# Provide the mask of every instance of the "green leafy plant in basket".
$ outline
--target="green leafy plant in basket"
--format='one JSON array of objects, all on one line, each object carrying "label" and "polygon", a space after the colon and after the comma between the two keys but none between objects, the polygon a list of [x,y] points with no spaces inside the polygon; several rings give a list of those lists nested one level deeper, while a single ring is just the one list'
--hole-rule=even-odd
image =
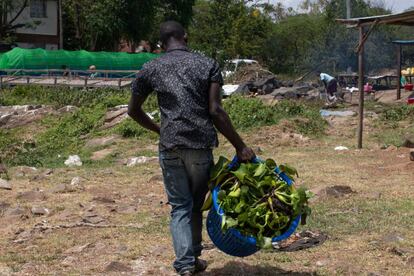
[{"label": "green leafy plant in basket", "polygon": [[[220,190],[217,195],[219,206],[224,212],[222,219],[222,230],[227,231],[230,227],[238,230],[242,235],[255,237],[257,241],[257,245],[262,248],[271,248],[271,244],[272,238],[283,234],[289,227],[291,223],[296,217],[300,215],[302,224],[306,224],[306,217],[312,212],[308,204],[308,200],[312,197],[312,193],[302,187],[297,189],[283,180],[276,171],[277,165],[274,160],[269,159],[264,162],[252,163],[242,163],[235,167],[229,166],[231,162],[224,157],[220,157],[218,161],[212,169],[209,185],[210,191],[219,186]],[[279,171],[285,173],[292,181],[298,174],[296,169],[286,164],[279,166]],[[212,192],[210,193],[203,206],[202,211],[209,210],[213,204]]]}]

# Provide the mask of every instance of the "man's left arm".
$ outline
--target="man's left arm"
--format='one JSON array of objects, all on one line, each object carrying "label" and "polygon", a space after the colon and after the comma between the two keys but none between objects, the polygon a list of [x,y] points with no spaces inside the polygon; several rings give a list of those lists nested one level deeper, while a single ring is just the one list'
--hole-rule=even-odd
[{"label": "man's left arm", "polygon": [[149,84],[148,86],[148,82],[143,71],[139,73],[137,78],[134,82],[132,86],[132,92],[131,97],[128,108],[128,115],[140,125],[145,128],[154,132],[160,134],[160,129],[159,125],[154,122],[145,112],[142,108],[143,105],[148,96],[152,92],[152,88]]}]

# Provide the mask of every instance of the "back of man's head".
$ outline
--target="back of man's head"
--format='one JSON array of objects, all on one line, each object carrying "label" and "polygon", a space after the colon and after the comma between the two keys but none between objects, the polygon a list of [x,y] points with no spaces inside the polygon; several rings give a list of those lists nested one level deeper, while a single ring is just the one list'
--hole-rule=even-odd
[{"label": "back of man's head", "polygon": [[162,23],[160,27],[160,40],[164,46],[164,47],[168,45],[169,42],[172,38],[178,41],[184,41],[185,35],[185,30],[183,26],[179,23],[175,21],[167,21],[163,23]]}]

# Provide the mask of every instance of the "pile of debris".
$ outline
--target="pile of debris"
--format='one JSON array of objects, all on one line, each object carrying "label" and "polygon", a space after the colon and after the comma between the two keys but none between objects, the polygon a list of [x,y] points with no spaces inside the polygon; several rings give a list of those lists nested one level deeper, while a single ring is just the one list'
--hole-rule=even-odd
[{"label": "pile of debris", "polygon": [[257,64],[249,64],[241,67],[225,81],[227,84],[223,86],[223,96],[229,96],[234,94],[247,95],[270,95],[278,100],[285,99],[299,99],[297,98],[313,99],[318,98],[320,93],[320,88],[318,84],[314,83],[296,83],[292,81],[279,81],[273,73],[263,68]]}]

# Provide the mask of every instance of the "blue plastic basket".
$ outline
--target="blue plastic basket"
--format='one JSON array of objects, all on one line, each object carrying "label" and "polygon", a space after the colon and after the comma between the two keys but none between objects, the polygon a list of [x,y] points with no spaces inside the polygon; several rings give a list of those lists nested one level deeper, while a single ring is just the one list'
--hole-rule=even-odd
[{"label": "blue plastic basket", "polygon": [[[218,200],[218,192],[220,191],[220,187],[216,187],[212,192],[213,204],[213,208],[209,211],[207,219],[207,231],[212,241],[218,249],[229,255],[239,257],[245,257],[256,253],[259,249],[256,244],[256,238],[249,236],[243,236],[238,230],[231,228],[224,233],[221,228],[222,218],[224,211],[219,207]],[[272,239],[272,242],[277,242],[286,239],[294,233],[299,224],[301,217],[297,216],[291,223],[286,232]],[[285,181],[288,185],[292,185],[293,181],[276,167],[275,171],[283,181]],[[229,166],[231,168],[235,167],[239,163],[237,157],[235,157]],[[257,157],[253,162],[262,162]]]}]

